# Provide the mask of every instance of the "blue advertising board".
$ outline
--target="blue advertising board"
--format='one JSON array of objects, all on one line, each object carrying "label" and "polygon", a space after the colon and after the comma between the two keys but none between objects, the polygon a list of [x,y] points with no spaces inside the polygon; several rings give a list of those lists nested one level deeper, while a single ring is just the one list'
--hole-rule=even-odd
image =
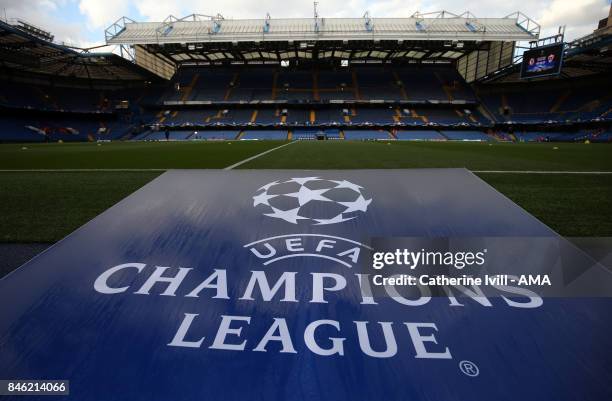
[{"label": "blue advertising board", "polygon": [[606,298],[545,298],[516,286],[500,286],[500,297],[461,297],[364,293],[364,280],[358,266],[371,250],[370,238],[421,237],[558,237],[554,232],[466,169],[426,169],[422,170],[230,171],[174,170],[165,173],[97,217],[25,265],[0,280],[0,379],[41,379],[70,380],[68,400],[227,400],[599,400],[612,399],[611,302]]}]

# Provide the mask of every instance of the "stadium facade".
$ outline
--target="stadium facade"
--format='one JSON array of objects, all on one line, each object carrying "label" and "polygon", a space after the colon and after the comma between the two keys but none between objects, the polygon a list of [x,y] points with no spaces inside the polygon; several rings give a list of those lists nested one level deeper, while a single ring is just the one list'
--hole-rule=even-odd
[{"label": "stadium facade", "polygon": [[[540,39],[540,25],[520,12],[500,18],[476,18],[472,13],[454,14],[445,11],[427,14],[416,13],[408,18],[373,18],[367,13],[360,18],[322,18],[276,19],[268,15],[262,19],[237,20],[195,14],[182,18],[171,16],[160,22],[136,22],[124,16],[105,30],[107,44],[116,45],[121,55],[93,53],[53,43],[53,35],[21,21],[0,21],[2,134],[0,141],[43,141],[264,139],[546,141],[611,141],[612,110],[609,44],[612,40],[609,29],[600,26],[594,34],[564,45],[562,35]],[[520,51],[526,42],[533,48],[548,44],[562,44],[563,63],[558,76],[520,80]]]}]

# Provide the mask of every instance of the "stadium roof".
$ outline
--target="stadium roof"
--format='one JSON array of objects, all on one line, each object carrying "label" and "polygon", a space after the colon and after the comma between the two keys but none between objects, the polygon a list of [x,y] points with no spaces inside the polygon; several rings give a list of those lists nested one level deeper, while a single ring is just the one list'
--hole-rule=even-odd
[{"label": "stadium roof", "polygon": [[309,18],[273,19],[269,15],[264,19],[248,19],[242,20],[224,19],[221,15],[209,16],[194,14],[179,19],[171,15],[162,22],[136,22],[124,16],[106,30],[106,39],[108,44],[122,44],[126,45],[220,42],[238,43],[243,42],[287,41],[316,41],[337,40],[344,41],[362,40],[372,41],[389,40],[412,41],[435,40],[488,41],[511,41],[534,40],[539,34],[539,25],[524,15],[518,12],[502,18],[477,18],[468,12],[459,15],[445,11],[423,14],[416,13],[408,18],[371,18],[367,12],[362,18]]},{"label": "stadium roof", "polygon": [[171,16],[160,22],[137,22],[123,16],[105,31],[107,43],[132,47],[136,63],[162,77],[169,78],[180,65],[193,64],[252,63],[277,63],[287,60],[347,60],[351,62],[382,62],[393,61],[415,63],[453,62],[470,54],[493,51],[489,65],[498,68],[511,62],[515,42],[533,40],[539,38],[540,26],[524,14],[517,12],[502,18],[477,18],[469,12],[458,15],[446,11],[424,14],[416,13],[407,18],[371,18],[368,12],[361,18],[321,18],[317,16],[313,18],[275,19],[268,16],[262,19],[231,20],[218,16],[190,15],[181,19]]},{"label": "stadium roof", "polygon": [[53,36],[31,25],[27,25],[21,19],[14,24],[0,20],[0,65],[8,69],[31,73],[44,74],[61,77],[80,78],[96,80],[137,80],[150,79],[154,76],[148,71],[115,54],[109,53],[91,53],[84,49],[70,47],[52,42]]}]

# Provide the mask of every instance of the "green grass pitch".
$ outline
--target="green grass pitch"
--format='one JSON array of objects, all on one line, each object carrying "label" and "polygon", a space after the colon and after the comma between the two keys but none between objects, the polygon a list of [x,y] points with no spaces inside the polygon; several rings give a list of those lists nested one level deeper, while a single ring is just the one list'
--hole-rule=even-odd
[{"label": "green grass pitch", "polygon": [[[592,144],[529,144],[471,143],[310,141],[294,143],[244,164],[238,168],[310,169],[413,168],[465,167],[474,171],[504,170],[571,171],[612,171],[612,146]],[[0,175],[0,242],[55,242],[157,176],[162,171],[2,171]],[[0,170],[130,169],[222,168],[282,144],[274,141],[242,142],[194,142],[41,144],[0,144]],[[582,174],[502,174],[480,172],[479,176],[561,234],[569,236],[612,236],[612,175]]]}]

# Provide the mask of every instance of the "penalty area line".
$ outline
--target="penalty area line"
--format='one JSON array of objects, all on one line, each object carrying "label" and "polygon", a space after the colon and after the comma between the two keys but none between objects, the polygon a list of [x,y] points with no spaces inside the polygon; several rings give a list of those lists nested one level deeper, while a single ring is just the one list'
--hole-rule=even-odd
[{"label": "penalty area line", "polygon": [[296,141],[292,141],[287,143],[273,148],[260,153],[243,160],[224,168],[224,170],[230,170],[235,168],[241,165],[249,162],[255,159],[265,155],[276,150],[292,144],[298,142]]}]

